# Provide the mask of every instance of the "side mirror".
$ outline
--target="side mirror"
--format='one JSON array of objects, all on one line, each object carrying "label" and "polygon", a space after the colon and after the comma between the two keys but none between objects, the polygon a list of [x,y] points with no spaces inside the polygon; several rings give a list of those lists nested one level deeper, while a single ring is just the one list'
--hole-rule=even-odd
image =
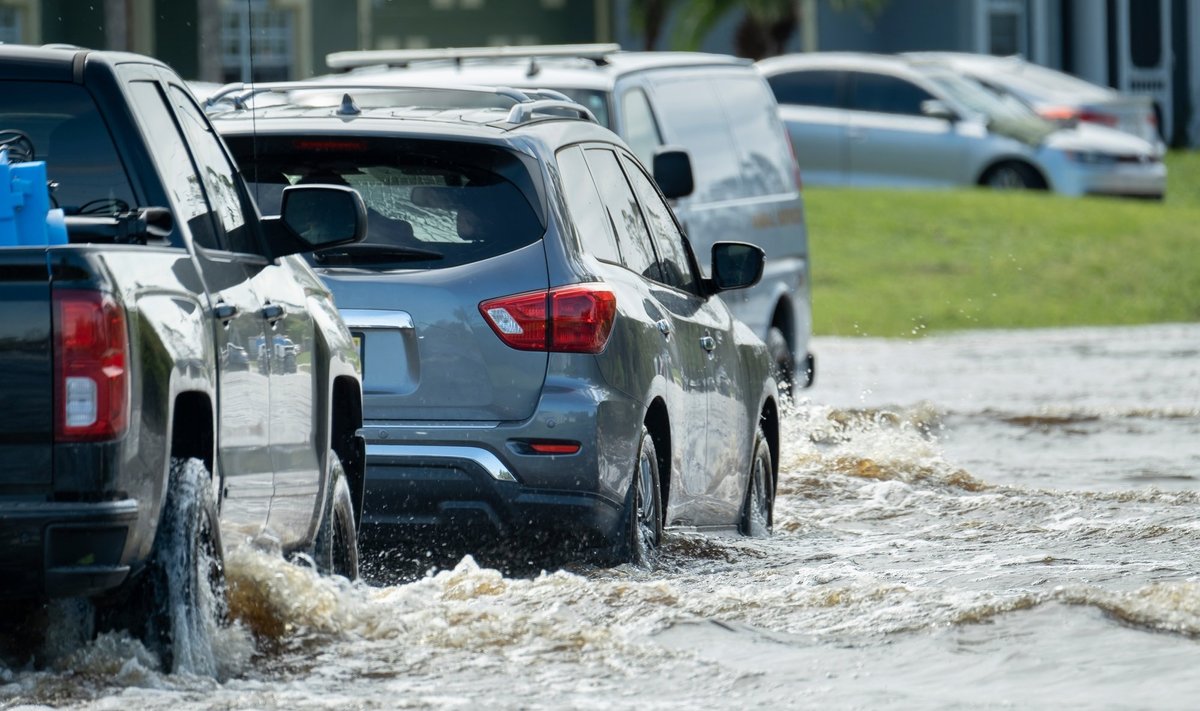
[{"label": "side mirror", "polygon": [[750,243],[722,241],[714,244],[712,248],[712,275],[710,281],[713,293],[752,286],[760,280],[765,266],[765,252],[759,247]]},{"label": "side mirror", "polygon": [[366,235],[367,218],[365,205],[360,195],[353,188],[333,185],[297,185],[284,188],[281,200],[281,216],[263,220],[271,226],[267,231],[272,257],[279,257],[358,242]]},{"label": "side mirror", "polygon": [[921,102],[920,107],[922,115],[932,118],[939,118],[953,123],[957,121],[961,118],[958,114],[943,102],[936,99],[929,99]]},{"label": "side mirror", "polygon": [[653,173],[655,181],[666,198],[673,199],[688,196],[694,191],[694,181],[690,157],[685,149],[666,146],[658,149],[653,158]]}]

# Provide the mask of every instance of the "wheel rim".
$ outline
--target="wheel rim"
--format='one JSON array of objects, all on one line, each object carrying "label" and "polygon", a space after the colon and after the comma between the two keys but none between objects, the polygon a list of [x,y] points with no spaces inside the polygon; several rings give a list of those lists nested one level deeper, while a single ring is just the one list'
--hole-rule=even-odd
[{"label": "wheel rim", "polygon": [[747,535],[758,537],[769,535],[771,526],[770,513],[770,504],[767,483],[767,464],[763,457],[756,457],[751,475],[751,484]]}]

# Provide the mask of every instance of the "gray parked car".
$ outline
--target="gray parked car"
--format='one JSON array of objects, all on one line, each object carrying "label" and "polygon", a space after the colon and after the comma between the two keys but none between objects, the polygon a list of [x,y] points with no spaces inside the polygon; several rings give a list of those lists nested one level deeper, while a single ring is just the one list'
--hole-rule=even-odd
[{"label": "gray parked car", "polygon": [[[470,545],[563,536],[607,560],[640,560],[658,542],[664,525],[765,533],[771,524],[779,443],[777,392],[766,345],[732,314],[717,293],[750,286],[762,276],[763,252],[747,243],[719,242],[711,247],[711,277],[705,279],[670,207],[647,171],[619,137],[596,123],[582,105],[508,90],[403,91],[344,86],[332,94],[286,84],[258,90],[289,93],[282,105],[229,110],[214,117],[268,215],[286,186],[310,182],[350,184],[368,205],[368,235],[364,243],[316,253],[313,260],[362,349],[367,470],[362,536],[369,545],[465,531]],[[691,178],[687,154],[676,150],[656,158],[668,184],[678,186]]]},{"label": "gray parked car", "polygon": [[950,52],[917,52],[903,55],[914,61],[943,66],[976,80],[998,93],[1011,95],[1030,105],[1043,118],[1069,125],[1081,122],[1098,124],[1130,133],[1158,145],[1162,144],[1160,124],[1152,96],[1120,93],[1109,87],[1097,85],[1066,73],[1030,62],[1020,57]]},{"label": "gray parked car", "polygon": [[1159,148],[1145,140],[1111,128],[1085,123],[1069,128],[1044,120],[1021,102],[1002,99],[978,83],[949,70],[893,56],[853,53],[817,53],[771,58],[757,63],[774,91],[806,181],[813,184],[906,187],[980,186],[1046,189],[1068,195],[1112,195],[1161,198],[1166,191],[1166,170]]}]

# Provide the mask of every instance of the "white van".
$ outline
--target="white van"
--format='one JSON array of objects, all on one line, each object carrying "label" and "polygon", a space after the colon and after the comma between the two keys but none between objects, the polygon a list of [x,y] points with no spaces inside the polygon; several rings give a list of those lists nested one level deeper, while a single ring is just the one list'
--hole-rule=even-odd
[{"label": "white van", "polygon": [[750,62],[725,55],[673,52],[624,52],[616,44],[336,52],[326,57],[329,67],[370,75],[373,83],[393,74],[399,82],[443,86],[460,84],[554,90],[588,107],[600,122],[620,135],[647,166],[653,166],[658,184],[672,204],[702,265],[714,241],[745,240],[761,246],[769,257],[762,281],[753,288],[723,295],[736,315],[770,346],[781,381],[807,387],[813,380],[816,365],[810,351],[811,309],[807,232],[797,166],[771,90]]}]

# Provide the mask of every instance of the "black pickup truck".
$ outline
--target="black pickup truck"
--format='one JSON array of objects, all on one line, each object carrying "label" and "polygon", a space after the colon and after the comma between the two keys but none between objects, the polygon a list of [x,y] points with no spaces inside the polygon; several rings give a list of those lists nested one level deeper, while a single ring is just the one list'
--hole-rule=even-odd
[{"label": "black pickup truck", "polygon": [[[212,672],[212,652],[195,649],[192,640],[223,596],[223,547],[264,540],[286,555],[305,552],[322,572],[357,576],[356,520],[361,510],[363,455],[359,355],[326,289],[298,254],[362,238],[366,219],[361,197],[345,187],[291,187],[280,217],[262,218],[235,165],[184,82],[168,66],[143,56],[68,48],[0,46],[0,128],[26,160],[45,161],[51,204],[64,211],[69,243],[0,247],[0,600],[41,609],[62,598],[85,600],[95,630],[121,625],[143,638],[171,671]],[[284,339],[297,345],[288,363],[269,344]]]}]

